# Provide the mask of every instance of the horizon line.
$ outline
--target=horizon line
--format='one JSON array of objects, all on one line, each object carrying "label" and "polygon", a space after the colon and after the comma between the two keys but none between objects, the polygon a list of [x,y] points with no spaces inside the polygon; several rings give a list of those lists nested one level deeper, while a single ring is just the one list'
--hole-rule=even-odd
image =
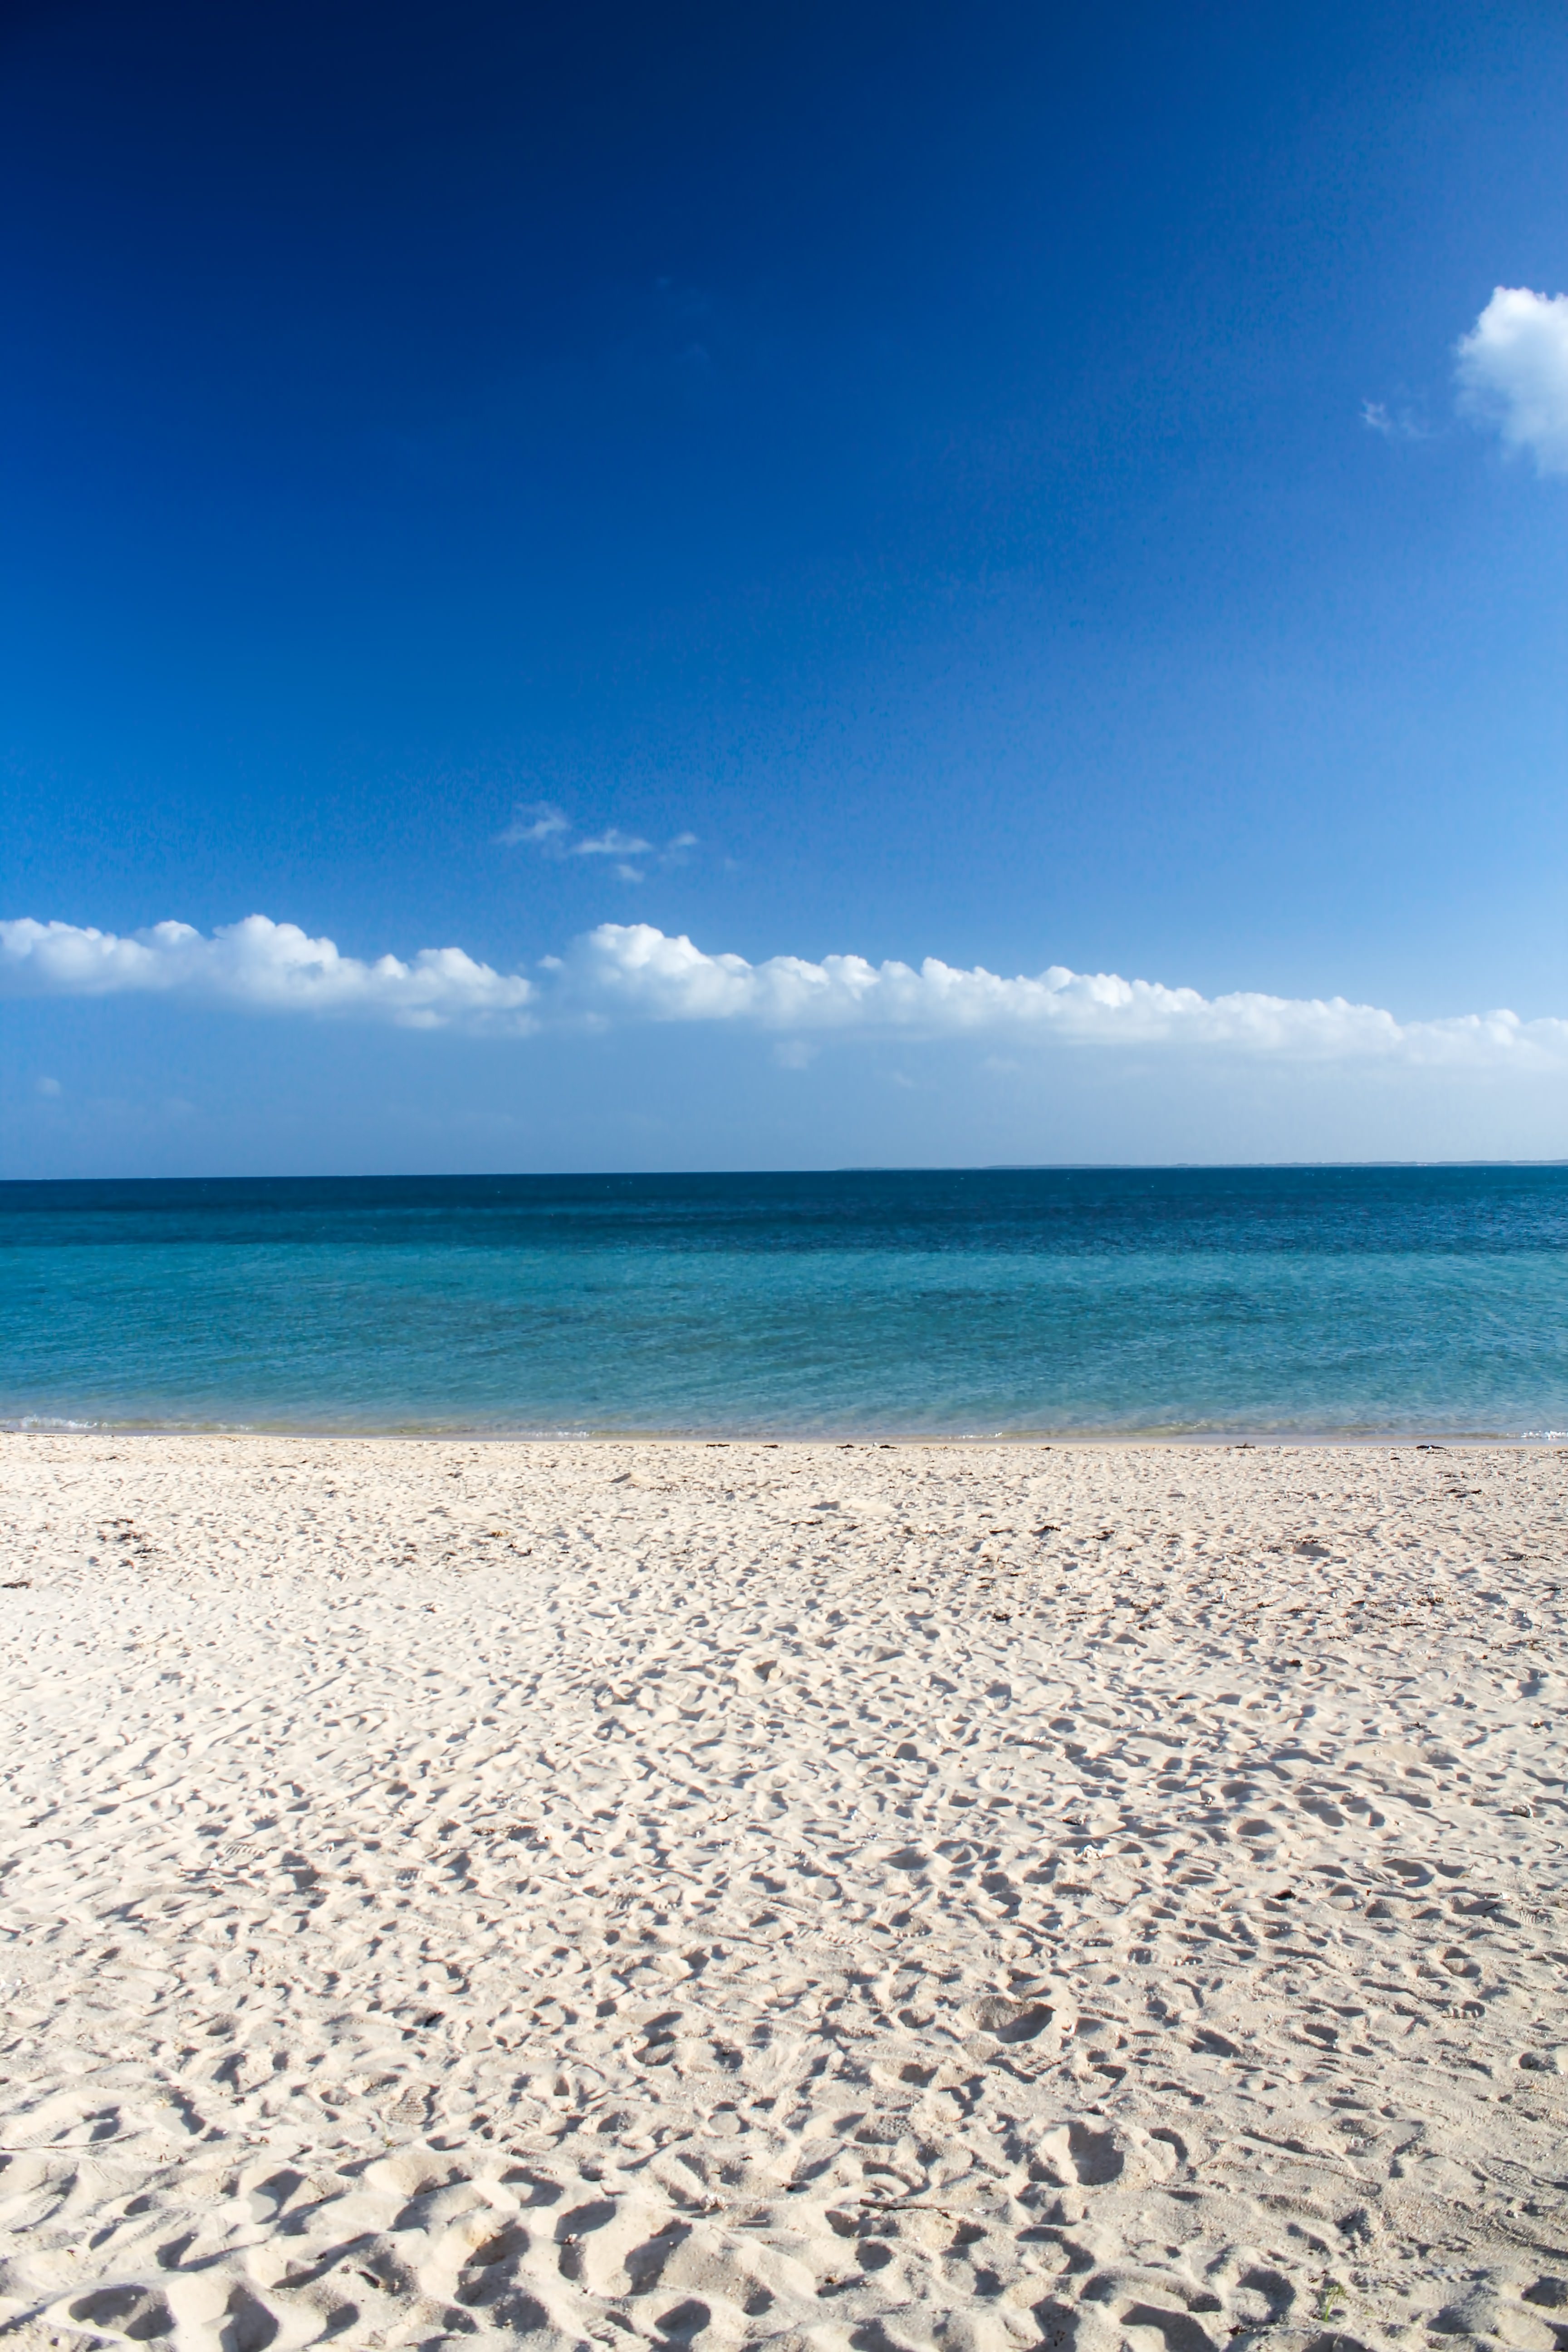
[{"label": "horizon line", "polygon": [[117,1174],[0,1177],[0,1187],[124,1184],[375,1183],[516,1181],[637,1181],[887,1175],[946,1177],[1018,1173],[1207,1173],[1409,1171],[1568,1170],[1568,1158],[1512,1158],[1457,1159],[1087,1160],[969,1163],[859,1162],[797,1167],[641,1169],[351,1171],[150,1175]]}]

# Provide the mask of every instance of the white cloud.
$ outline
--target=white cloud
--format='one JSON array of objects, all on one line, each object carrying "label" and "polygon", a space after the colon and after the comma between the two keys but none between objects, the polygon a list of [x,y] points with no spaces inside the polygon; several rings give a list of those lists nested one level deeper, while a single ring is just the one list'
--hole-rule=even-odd
[{"label": "white cloud", "polygon": [[617,879],[637,884],[646,880],[646,871],[629,862],[636,857],[649,857],[662,868],[684,865],[700,844],[696,834],[683,830],[660,845],[613,824],[596,835],[573,839],[574,821],[553,803],[537,802],[518,804],[509,825],[494,838],[500,846],[533,845],[551,858],[609,858]]},{"label": "white cloud", "polygon": [[153,991],[262,1011],[355,1015],[408,1026],[499,1029],[516,1034],[588,1024],[700,1023],[784,1034],[774,1058],[798,1068],[822,1033],[928,1040],[958,1036],[1020,1050],[1028,1044],[1251,1057],[1295,1064],[1394,1063],[1436,1068],[1568,1073],[1568,1019],[1523,1020],[1507,1011],[1400,1024],[1390,1012],[1339,998],[1298,1000],[1244,991],[1208,998],[1193,990],[1053,966],[1038,975],[1005,977],[928,958],[920,966],[832,955],[818,961],[782,955],[753,963],[736,954],[713,955],[647,924],[604,924],[538,965],[542,979],[502,974],[456,948],[425,949],[406,962],[388,954],[371,963],[340,954],[334,943],[256,914],[207,938],[184,923],[164,922],[128,938],[58,922],[0,921],[0,993],[84,997]]},{"label": "white cloud", "polygon": [[604,1019],[731,1023],[787,1031],[899,1032],[918,1036],[1035,1037],[1078,1045],[1159,1048],[1192,1047],[1311,1061],[1374,1057],[1427,1064],[1568,1068],[1568,1020],[1522,1022],[1510,1011],[1401,1024],[1389,1012],[1340,999],[1292,1000],[1249,992],[1206,998],[1193,990],[1054,967],[1037,976],[1005,977],[927,958],[919,967],[837,955],[816,961],[782,955],[754,964],[735,954],[709,955],[684,937],[671,937],[648,925],[604,924],[574,943],[560,971],[559,1004]]},{"label": "white cloud", "polygon": [[570,854],[578,856],[608,856],[622,858],[647,853],[653,845],[642,837],[622,832],[619,828],[611,826],[598,836],[580,841],[573,845]]},{"label": "white cloud", "polygon": [[1510,449],[1531,451],[1542,474],[1568,474],[1568,294],[1550,298],[1525,289],[1498,287],[1472,330],[1458,344],[1457,357],[1462,406],[1473,416],[1495,425]]},{"label": "white cloud", "polygon": [[1391,410],[1386,403],[1363,400],[1362,406],[1363,422],[1367,428],[1388,439],[1403,441],[1420,441],[1431,437],[1429,428],[1408,405],[1402,404]]},{"label": "white cloud", "polygon": [[555,854],[560,854],[560,837],[570,833],[573,824],[563,811],[546,801],[519,804],[514,810],[511,822],[496,838],[498,845],[510,846],[528,845],[552,847]]},{"label": "white cloud", "polygon": [[298,927],[254,915],[205,937],[187,924],[166,920],[128,938],[58,921],[0,920],[0,990],[10,995],[90,996],[153,992],[238,1004],[258,1011],[359,1014],[413,1027],[500,1025],[518,1030],[533,1025],[527,1011],[538,991],[525,977],[500,974],[456,948],[422,950],[409,963],[387,954],[371,962],[342,955],[331,939],[312,939]]}]

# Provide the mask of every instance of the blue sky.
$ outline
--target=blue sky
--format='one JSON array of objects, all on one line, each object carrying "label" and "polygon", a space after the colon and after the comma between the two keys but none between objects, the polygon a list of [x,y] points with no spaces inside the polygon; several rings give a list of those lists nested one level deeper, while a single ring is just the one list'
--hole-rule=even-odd
[{"label": "blue sky", "polygon": [[103,5],[11,8],[0,26],[0,1174],[799,1164],[1568,1153],[1568,19],[1554,6],[896,6]]}]

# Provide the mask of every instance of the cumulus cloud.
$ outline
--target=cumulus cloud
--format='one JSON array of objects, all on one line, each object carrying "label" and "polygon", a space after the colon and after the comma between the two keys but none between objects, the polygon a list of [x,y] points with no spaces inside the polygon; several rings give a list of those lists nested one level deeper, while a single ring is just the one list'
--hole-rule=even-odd
[{"label": "cumulus cloud", "polygon": [[1017,1052],[1030,1045],[1248,1056],[1293,1063],[1384,1062],[1447,1068],[1568,1074],[1568,1019],[1523,1021],[1508,1010],[1402,1024],[1388,1011],[1335,997],[1301,1000],[1244,991],[1208,998],[1191,989],[1058,967],[1013,978],[928,958],[918,966],[845,955],[814,961],[783,954],[753,963],[736,954],[712,954],[650,925],[604,923],[574,942],[565,956],[541,959],[538,978],[501,973],[453,947],[368,961],[341,954],[332,941],[258,915],[206,936],[181,922],[163,922],[127,937],[60,922],[0,921],[0,993],[83,997],[153,992],[263,1012],[357,1016],[406,1026],[512,1032],[654,1022],[751,1028],[776,1035],[774,1057],[788,1068],[804,1067],[823,1034],[895,1035],[912,1041],[965,1037]]},{"label": "cumulus cloud", "polygon": [[1568,474],[1568,294],[1547,297],[1526,289],[1499,287],[1456,352],[1462,407],[1478,420],[1494,425],[1510,449],[1530,451],[1542,474]]},{"label": "cumulus cloud", "polygon": [[58,921],[0,920],[0,989],[10,995],[102,996],[130,992],[157,992],[241,1005],[256,1011],[358,1014],[421,1029],[450,1025],[530,1028],[536,985],[521,975],[502,975],[455,947],[423,950],[407,963],[388,953],[372,962],[342,955],[331,939],[311,939],[299,927],[254,915],[206,936],[187,924],[166,920],[127,937]]},{"label": "cumulus cloud", "polygon": [[557,1007],[577,1006],[597,1017],[741,1024],[784,1031],[896,1032],[928,1038],[954,1035],[1036,1037],[1081,1045],[1216,1049],[1303,1060],[1379,1057],[1433,1064],[1568,1066],[1568,1020],[1523,1022],[1508,1011],[1402,1024],[1387,1011],[1335,998],[1297,1000],[1248,992],[1207,998],[1194,990],[1054,966],[1036,976],[1005,977],[927,958],[919,966],[833,955],[817,961],[780,955],[754,964],[735,954],[711,955],[652,926],[604,924],[577,941],[559,968]]}]

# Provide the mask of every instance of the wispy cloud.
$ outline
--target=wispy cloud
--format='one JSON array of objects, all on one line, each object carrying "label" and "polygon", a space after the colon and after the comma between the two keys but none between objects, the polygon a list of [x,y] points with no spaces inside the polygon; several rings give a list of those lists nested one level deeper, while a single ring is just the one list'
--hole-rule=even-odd
[{"label": "wispy cloud", "polygon": [[651,853],[654,845],[641,836],[626,834],[613,825],[596,837],[583,839],[571,845],[570,855],[587,857],[608,857],[615,861],[614,870],[618,878],[629,882],[640,882],[646,878],[645,872],[629,862],[632,858]]},{"label": "wispy cloud", "polygon": [[1410,404],[1401,402],[1391,407],[1387,403],[1365,400],[1362,404],[1362,419],[1365,426],[1386,439],[1403,441],[1419,441],[1432,438],[1431,428]]},{"label": "wispy cloud", "polygon": [[552,849],[555,854],[562,854],[564,839],[572,831],[572,822],[562,810],[546,801],[518,804],[509,824],[496,838],[498,844],[505,846],[533,845]]},{"label": "wispy cloud", "polygon": [[1478,421],[1495,426],[1509,449],[1531,453],[1542,475],[1568,474],[1568,295],[1545,296],[1521,288],[1498,287],[1470,331],[1456,348],[1461,408]]},{"label": "wispy cloud", "polygon": [[574,838],[574,822],[553,803],[539,802],[518,804],[507,827],[494,838],[500,846],[534,846],[552,858],[607,858],[618,878],[633,883],[646,879],[646,871],[630,861],[640,858],[666,867],[684,864],[700,841],[692,831],[680,832],[661,845],[612,824],[596,834]]},{"label": "wispy cloud", "polygon": [[811,1050],[803,1041],[825,1034],[1008,1041],[1015,1055],[1030,1044],[1318,1064],[1384,1062],[1440,1068],[1568,1074],[1568,1019],[1522,1020],[1509,1010],[1402,1024],[1388,1011],[1335,997],[1295,1000],[1248,991],[1207,997],[1192,989],[1057,967],[1012,978],[927,958],[919,966],[843,955],[816,961],[785,955],[753,962],[735,954],[712,954],[647,924],[603,924],[536,967],[539,978],[500,972],[452,946],[369,961],[342,955],[333,942],[256,914],[206,937],[184,923],[164,922],[128,937],[58,922],[0,921],[0,993],[75,997],[154,992],[268,1013],[355,1016],[407,1026],[527,1033],[543,1027],[677,1022],[757,1029],[787,1039],[774,1057],[799,1068]]},{"label": "wispy cloud", "polygon": [[571,854],[581,856],[627,856],[647,853],[653,847],[650,843],[639,836],[624,833],[616,827],[611,827],[598,836],[579,841],[572,845]]}]

